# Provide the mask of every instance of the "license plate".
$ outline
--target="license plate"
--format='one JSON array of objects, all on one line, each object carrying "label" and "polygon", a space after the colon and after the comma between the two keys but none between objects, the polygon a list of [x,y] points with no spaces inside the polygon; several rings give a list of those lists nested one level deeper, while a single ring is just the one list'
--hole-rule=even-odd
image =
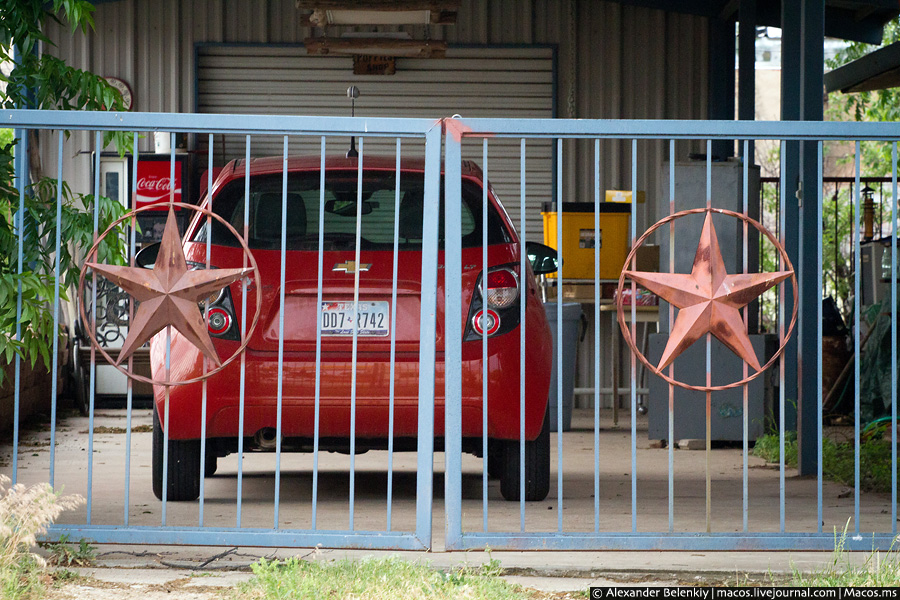
[{"label": "license plate", "polygon": [[323,336],[352,336],[354,332],[354,318],[358,315],[357,335],[362,336],[388,336],[390,332],[389,315],[389,303],[385,301],[365,302],[359,302],[358,312],[354,310],[354,302],[328,302],[322,301],[320,315]]}]

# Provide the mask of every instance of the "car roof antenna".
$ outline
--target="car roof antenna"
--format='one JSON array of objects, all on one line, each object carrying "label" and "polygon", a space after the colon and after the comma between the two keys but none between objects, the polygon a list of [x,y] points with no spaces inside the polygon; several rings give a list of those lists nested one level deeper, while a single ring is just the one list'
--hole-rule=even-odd
[{"label": "car roof antenna", "polygon": [[[360,92],[358,87],[351,85],[347,90],[347,95],[351,100],[351,117],[355,117],[355,100],[360,96]],[[355,136],[351,136],[350,143],[350,148],[345,156],[348,158],[358,158],[358,152],[356,148]]]}]

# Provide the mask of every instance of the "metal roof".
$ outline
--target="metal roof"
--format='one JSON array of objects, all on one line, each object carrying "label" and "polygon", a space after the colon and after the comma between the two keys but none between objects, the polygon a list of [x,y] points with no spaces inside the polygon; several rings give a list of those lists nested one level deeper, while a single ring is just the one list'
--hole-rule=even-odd
[{"label": "metal roof", "polygon": [[[824,0],[825,8],[825,36],[875,44],[881,44],[883,25],[897,16],[900,11],[900,4],[895,0]],[[641,6],[671,12],[725,19],[737,18],[741,0],[609,0],[624,5]],[[781,0],[756,0],[757,26],[781,27]],[[800,0],[789,0],[795,2]]]},{"label": "metal roof", "polygon": [[[824,0],[825,8],[825,36],[880,45],[882,38],[882,30],[885,23],[900,14],[900,4],[895,0]],[[607,0],[619,4],[651,8],[673,13],[677,13],[724,19],[737,18],[741,0]],[[757,26],[781,27],[781,0],[755,0],[757,9]],[[93,4],[102,4],[121,0],[93,0]],[[347,0],[347,5],[352,6],[354,0]],[[789,0],[795,2],[800,0]]]}]

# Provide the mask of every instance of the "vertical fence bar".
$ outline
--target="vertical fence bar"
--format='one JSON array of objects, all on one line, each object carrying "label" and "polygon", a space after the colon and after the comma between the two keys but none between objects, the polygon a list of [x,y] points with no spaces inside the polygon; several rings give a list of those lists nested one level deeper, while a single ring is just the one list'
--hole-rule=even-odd
[{"label": "vertical fence bar", "polygon": [[319,440],[320,418],[321,383],[322,341],[322,323],[321,308],[323,300],[323,272],[324,238],[325,175],[326,137],[322,136],[320,142],[319,203],[317,289],[317,298],[316,309],[317,313],[316,338],[316,358],[315,381],[314,416],[313,468],[311,530],[317,530],[317,509],[319,465]]},{"label": "vertical fence bar", "polygon": [[855,175],[853,233],[854,263],[854,404],[854,518],[855,524],[854,531],[858,535],[860,531],[859,517],[860,513],[860,386],[860,312],[861,308],[860,289],[861,280],[860,245],[860,141],[856,140],[855,145]]},{"label": "vertical fence bar", "polygon": [[817,144],[817,168],[816,221],[817,225],[816,238],[818,271],[817,276],[817,289],[820,290],[817,305],[817,353],[816,370],[817,392],[816,396],[817,412],[817,531],[822,534],[823,520],[823,428],[823,359],[822,352],[823,330],[823,311],[821,293],[824,289],[823,244],[823,203],[824,199],[823,182],[823,143],[821,139]]},{"label": "vertical fence bar", "polygon": [[[706,495],[706,532],[711,533],[711,468],[710,464],[711,454],[711,391],[706,391],[705,413],[706,451],[705,487]],[[712,205],[712,141],[707,139],[706,168],[706,208],[710,209]],[[708,332],[705,336],[706,346],[706,384],[707,388],[711,386],[711,336]]]},{"label": "vertical fence bar", "polygon": [[[53,337],[51,387],[51,415],[49,483],[51,487],[55,486],[55,464],[57,412],[57,392],[59,341],[60,268],[61,230],[62,223],[61,216],[63,176],[63,166],[64,132],[60,130],[58,134],[57,163],[56,202],[55,237],[54,293],[53,312]],[[126,524],[127,522],[127,486],[126,488]]]},{"label": "vertical fence bar", "polygon": [[[129,377],[127,381],[126,416],[126,441],[124,507],[124,524],[128,526],[129,520],[131,465],[131,458],[133,403],[133,380]],[[138,132],[134,132],[132,141],[133,157],[131,175],[132,194],[128,201],[127,207],[132,210],[136,208],[137,172],[137,165],[139,158],[138,142],[139,138]],[[133,215],[130,221],[129,236],[129,265],[134,269],[135,263],[136,233],[136,216]],[[134,318],[134,301],[130,299],[128,303],[129,313],[129,329]],[[132,373],[133,365],[133,356],[129,356],[128,363],[128,370]]]},{"label": "vertical fence bar", "polygon": [[[779,531],[783,533],[785,529],[785,391],[785,380],[786,362],[784,352],[779,359],[779,498]],[[778,238],[784,244],[785,218],[786,179],[784,176],[786,164],[785,151],[785,143],[782,139],[780,151],[781,160],[780,167],[780,188],[778,208]],[[784,313],[785,291],[785,283],[783,282],[779,285],[778,308],[779,345],[783,347],[785,340]],[[779,264],[780,270],[784,270],[783,256],[779,252]]]},{"label": "vertical fence bar", "polygon": [[395,191],[395,205],[393,251],[392,271],[393,275],[391,308],[390,365],[389,402],[388,463],[386,531],[391,531],[392,527],[393,460],[394,456],[394,423],[395,389],[396,345],[398,280],[400,206],[401,196],[401,138],[396,138]]},{"label": "vertical fence bar", "polygon": [[[20,342],[22,337],[21,322],[23,294],[21,279],[23,268],[24,214],[25,210],[26,184],[29,178],[28,151],[28,144],[29,130],[18,130],[22,132],[19,145],[21,150],[15,156],[17,164],[18,180],[19,207],[14,217],[17,240],[17,277],[16,340]],[[20,426],[20,398],[21,376],[20,370],[21,358],[17,352],[14,359],[14,389],[13,446],[12,485],[16,484],[18,480],[18,461]],[[88,519],[90,515],[90,484],[88,490]]]},{"label": "vertical fence bar", "polygon": [[355,257],[353,307],[352,361],[351,372],[350,422],[350,468],[349,491],[349,529],[354,531],[355,501],[355,474],[356,418],[357,382],[358,369],[357,360],[358,356],[359,314],[359,299],[361,250],[362,204],[364,149],[364,137],[359,138],[359,153],[357,163],[357,201],[355,243]]},{"label": "vertical fence bar", "polygon": [[489,328],[487,325],[488,293],[488,187],[486,183],[489,179],[488,162],[488,138],[483,138],[482,159],[483,179],[485,183],[482,187],[482,264],[481,293],[483,306],[482,329],[482,460],[482,497],[483,531],[488,532],[488,472],[489,468],[488,427],[488,332]]},{"label": "vertical fence bar", "polygon": [[[425,186],[424,195],[420,322],[417,461],[416,518],[416,538],[427,548],[431,548],[432,530],[434,432],[435,408],[435,350],[437,290],[438,242],[440,207],[442,125],[436,125],[426,132]],[[457,496],[445,496],[446,506],[456,503],[458,510],[454,535],[457,540],[461,531],[461,497],[457,486]],[[458,155],[455,165],[450,162],[449,151],[451,144],[448,136],[447,182],[455,177],[459,183],[461,172],[461,162]],[[446,543],[448,547],[453,539],[450,534],[451,526],[448,519]],[[449,439],[449,433],[445,427],[445,439]],[[449,478],[449,452],[447,472],[445,476]],[[456,356],[461,357],[461,349]],[[445,355],[445,374],[447,364]],[[457,465],[460,457],[457,453]]]},{"label": "vertical fence bar", "polygon": [[[742,523],[744,532],[748,532],[749,498],[749,474],[748,467],[749,445],[749,383],[745,383],[742,387],[742,505]],[[743,195],[742,210],[744,217],[748,216],[749,210],[749,164],[751,160],[749,145],[749,140],[743,140]],[[749,270],[749,231],[747,221],[742,221],[743,263],[743,273],[747,274]],[[745,305],[743,309],[743,321],[745,330],[749,329],[749,307]],[[748,363],[742,359],[742,378],[746,379],[748,375]]]},{"label": "vertical fence bar", "polygon": [[[461,344],[462,319],[461,314],[461,228],[459,204],[461,197],[461,134],[454,132],[446,136],[446,163],[444,215],[445,225],[444,256],[445,290],[445,438],[446,454],[445,496],[447,504],[447,545],[449,546],[458,539],[461,527],[461,384],[458,369],[461,364],[462,349]],[[430,258],[431,250],[430,246],[424,256]],[[423,291],[425,288],[425,273],[423,264]],[[420,386],[420,407],[424,397]],[[426,172],[426,185],[431,183]],[[425,394],[432,394],[426,389]]]},{"label": "vertical fence bar", "polygon": [[288,155],[289,139],[286,134],[283,138],[282,182],[281,223],[281,234],[280,239],[281,245],[280,268],[278,359],[276,399],[276,467],[275,480],[273,529],[279,528],[282,445],[283,434],[282,430],[283,400],[283,392],[284,334],[285,292],[286,266],[286,237],[288,212],[287,199],[288,169]]},{"label": "vertical fence bar", "polygon": [[891,222],[891,265],[890,269],[891,287],[891,422],[892,426],[891,447],[892,466],[891,471],[891,512],[892,534],[896,536],[897,532],[897,392],[897,258],[897,215],[898,189],[897,166],[897,142],[892,142],[892,197],[890,218]]},{"label": "vertical fence bar", "polygon": [[[520,429],[519,433],[520,447],[520,465],[524,464],[525,414],[525,387],[526,383],[525,362],[525,327],[526,321],[525,317],[526,309],[524,302],[520,302],[520,325],[521,329],[520,336],[520,396],[519,415]],[[521,138],[520,143],[520,222],[521,240],[525,241],[526,235],[526,138]],[[525,532],[525,503],[523,487],[520,487],[520,531]],[[520,266],[521,272],[525,272],[527,258],[525,251],[520,251]],[[557,292],[561,295],[561,269],[557,274]],[[545,418],[550,419],[549,409]]]},{"label": "vertical fence bar", "polygon": [[[635,354],[631,352],[630,388],[631,392],[631,518],[632,532],[637,532],[637,446],[636,442],[637,432],[636,418],[637,414],[637,389],[636,364],[637,360]],[[632,193],[631,216],[631,230],[632,238],[631,245],[633,248],[638,237],[636,216],[638,195],[637,188],[637,139],[632,139],[631,185]],[[636,284],[632,278],[631,285],[631,319],[632,337],[636,337],[637,326],[636,313]],[[636,259],[632,258],[631,270],[636,270]],[[614,390],[614,397],[617,397],[618,390]]]},{"label": "vertical fence bar", "polygon": [[[563,220],[564,216],[562,186],[563,178],[563,141],[560,137],[557,141],[557,188],[556,192],[557,206],[557,240],[558,264],[561,266],[558,279],[559,285],[557,292],[557,341],[556,345],[557,383],[557,494],[558,531],[562,533],[563,527],[563,383],[562,371],[563,367],[562,341],[563,337],[563,297],[562,258]],[[525,467],[523,458],[520,464],[522,472],[521,478],[522,494],[524,498],[524,478]]]},{"label": "vertical fence bar", "polygon": [[600,307],[601,286],[600,281],[600,253],[596,241],[601,239],[600,228],[600,139],[596,138],[594,145],[594,237],[595,242],[594,261],[594,412],[594,522],[594,532],[599,534],[600,496],[600,479],[599,475],[600,455],[600,397],[601,377],[600,362],[598,354],[601,346],[600,335],[600,324],[601,320]]},{"label": "vertical fence bar", "polygon": [[[667,446],[668,462],[668,529],[670,533],[674,531],[674,446],[675,442],[674,435],[674,406],[675,386],[670,381],[667,385],[668,395],[668,442]],[[669,141],[669,214],[675,214],[675,139]],[[668,273],[675,273],[675,231],[674,220],[669,225],[669,258]],[[671,338],[674,321],[674,307],[673,303],[668,303],[668,334]],[[674,360],[669,366],[668,376],[674,380]]]},{"label": "vertical fence bar", "polygon": [[[163,458],[161,523],[163,527],[167,524],[167,506],[168,474],[169,436],[170,412],[170,385],[164,386],[164,414],[165,412],[163,431]],[[171,326],[167,324],[166,329],[165,360],[165,378],[168,382],[171,377]]]},{"label": "vertical fence bar", "polygon": [[[242,352],[240,358],[239,416],[238,439],[238,457],[236,527],[240,528],[242,519],[242,493],[243,479],[245,400],[246,372],[246,353]],[[243,227],[242,235],[245,240],[249,239],[249,217],[251,169],[250,165],[251,137],[248,133],[245,140],[244,181],[244,204]],[[247,286],[246,279],[242,279],[241,288],[241,341],[243,344],[246,340],[247,296]],[[245,253],[242,262],[242,268],[248,268],[248,260]],[[257,281],[255,285],[262,286],[262,281]]]},{"label": "vertical fence bar", "polygon": [[[167,510],[167,493],[169,472],[168,471],[169,442],[170,438],[170,396],[171,386],[166,385],[164,402],[165,412],[163,431],[163,462],[162,493],[162,525],[166,526]],[[170,135],[170,153],[169,202],[174,202],[175,180],[175,158],[174,149],[176,148],[175,135],[173,131]],[[171,380],[171,325],[166,325],[165,381]]]},{"label": "vertical fence bar", "polygon": [[[208,382],[205,378],[201,383],[201,424],[200,479],[198,517],[198,526],[203,528],[204,522],[205,496],[205,484],[208,447],[207,442]],[[207,194],[207,210],[213,210],[212,192],[213,182],[214,139],[213,134],[208,134],[208,141]],[[206,221],[205,268],[210,270],[212,233],[212,217],[207,214]],[[209,323],[209,301],[204,303],[204,323]],[[202,363],[202,375],[208,375],[208,360],[203,356]]]},{"label": "vertical fence bar", "polygon": [[[94,344],[91,344],[91,369],[89,392],[89,418],[88,465],[86,511],[86,523],[91,525],[92,515],[93,450],[96,383],[96,349]],[[93,211],[93,240],[95,244],[98,237],[99,219],[100,173],[100,159],[103,135],[102,131],[96,131],[95,136],[95,159]],[[94,271],[92,277],[92,295],[91,326],[96,332],[97,316],[97,293],[98,281],[96,271]]]}]

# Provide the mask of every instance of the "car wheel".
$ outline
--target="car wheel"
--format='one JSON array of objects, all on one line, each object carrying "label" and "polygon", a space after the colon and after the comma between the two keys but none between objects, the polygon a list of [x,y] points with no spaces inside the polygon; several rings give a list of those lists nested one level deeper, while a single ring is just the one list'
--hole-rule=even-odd
[{"label": "car wheel", "polygon": [[503,460],[503,441],[493,439],[489,439],[488,446],[488,455],[487,466],[489,478],[494,479],[500,478],[502,470]]},{"label": "car wheel", "polygon": [[89,384],[85,377],[84,377],[82,372],[75,377],[74,389],[75,394],[74,395],[75,406],[82,416],[89,416],[89,402],[88,398],[89,394]]},{"label": "car wheel", "polygon": [[218,458],[213,449],[210,448],[208,443],[206,450],[205,463],[205,476],[208,477],[214,475],[217,469],[217,458]]},{"label": "car wheel", "polygon": [[[167,501],[193,501],[199,497],[200,479],[200,440],[170,440],[168,449],[167,496]],[[152,463],[152,482],[154,494],[158,499],[162,499],[163,481],[163,453],[164,435],[157,411],[153,410]]]},{"label": "car wheel", "polygon": [[[539,435],[535,440],[525,442],[525,501],[540,501],[545,499],[549,492],[550,480],[550,430],[548,417],[545,413],[543,425]],[[520,497],[520,440],[503,440],[502,446],[500,473],[501,494],[506,501],[518,501]]]}]

